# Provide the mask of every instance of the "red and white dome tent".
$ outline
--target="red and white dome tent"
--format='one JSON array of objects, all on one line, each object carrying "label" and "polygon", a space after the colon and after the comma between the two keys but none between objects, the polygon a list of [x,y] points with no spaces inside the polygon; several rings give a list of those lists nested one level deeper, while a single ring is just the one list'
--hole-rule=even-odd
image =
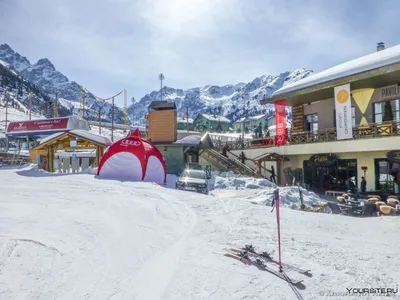
[{"label": "red and white dome tent", "polygon": [[160,184],[165,184],[167,169],[165,161],[160,151],[150,142],[143,138],[138,129],[136,129],[131,135],[112,144],[106,151],[103,156],[99,165],[97,175],[102,178],[111,179],[135,181],[139,181],[154,182]]}]

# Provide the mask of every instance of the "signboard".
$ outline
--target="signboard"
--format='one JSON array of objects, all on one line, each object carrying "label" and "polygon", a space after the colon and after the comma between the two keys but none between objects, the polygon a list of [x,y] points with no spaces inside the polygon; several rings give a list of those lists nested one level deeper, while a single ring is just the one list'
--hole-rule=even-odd
[{"label": "signboard", "polygon": [[350,89],[350,83],[345,85],[339,86],[334,88],[335,100],[336,124],[337,140],[351,139],[353,137],[352,126],[351,100]]},{"label": "signboard", "polygon": [[47,131],[54,130],[67,129],[68,125],[69,117],[65,118],[49,119],[39,120],[35,120],[16,122],[12,122],[8,125],[7,129],[7,133],[11,133],[31,131]]},{"label": "signboard", "polygon": [[312,155],[309,160],[312,165],[317,166],[331,166],[335,164],[337,160],[337,158],[335,155],[331,154],[314,154],[316,155]]},{"label": "signboard", "polygon": [[71,148],[76,147],[77,147],[77,140],[70,140],[70,146]]},{"label": "signboard", "polygon": [[400,86],[396,84],[396,85],[387,86],[382,88],[378,89],[378,93],[376,96],[378,101],[388,100],[398,98],[400,98]]},{"label": "signboard", "polygon": [[286,128],[287,130],[286,123],[286,104],[285,100],[279,100],[274,103],[275,109],[275,123],[276,127],[275,142],[276,145],[284,145],[287,143]]}]

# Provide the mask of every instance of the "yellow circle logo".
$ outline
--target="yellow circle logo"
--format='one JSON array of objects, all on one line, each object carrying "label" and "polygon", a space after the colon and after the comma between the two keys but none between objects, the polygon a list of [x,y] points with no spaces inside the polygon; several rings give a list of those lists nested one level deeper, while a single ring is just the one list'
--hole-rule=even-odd
[{"label": "yellow circle logo", "polygon": [[338,103],[343,104],[349,99],[349,94],[347,90],[341,89],[343,90],[341,90],[337,93],[336,100]]}]

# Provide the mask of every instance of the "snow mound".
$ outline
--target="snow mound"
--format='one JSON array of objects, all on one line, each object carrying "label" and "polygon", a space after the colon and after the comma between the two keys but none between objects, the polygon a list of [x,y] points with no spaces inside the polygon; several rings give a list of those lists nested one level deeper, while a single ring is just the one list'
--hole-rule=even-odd
[{"label": "snow mound", "polygon": [[276,187],[276,185],[270,181],[266,179],[262,178],[256,178],[250,177],[238,176],[230,172],[225,172],[227,173],[222,173],[216,176],[215,175],[215,180],[214,189],[262,189],[267,187],[272,188]]},{"label": "snow mound", "polygon": [[175,144],[181,144],[196,145],[200,144],[201,140],[201,136],[195,135],[189,135],[173,143]]},{"label": "snow mound", "polygon": [[[292,209],[299,209],[301,206],[300,196],[298,187],[293,186],[289,187],[279,187],[280,201],[282,206],[288,207]],[[248,200],[255,204],[268,205],[270,206],[272,202],[274,188],[266,188],[254,195]],[[303,196],[303,202],[306,207],[313,207],[313,205],[324,201],[316,193],[309,191],[303,188],[300,188],[302,192]]]}]

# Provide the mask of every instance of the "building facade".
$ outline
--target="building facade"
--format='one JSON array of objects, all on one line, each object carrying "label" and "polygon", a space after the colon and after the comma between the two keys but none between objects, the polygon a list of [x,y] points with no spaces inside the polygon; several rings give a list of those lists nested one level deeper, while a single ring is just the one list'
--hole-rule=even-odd
[{"label": "building facade", "polygon": [[194,130],[204,132],[208,131],[211,132],[225,132],[230,131],[231,121],[225,117],[224,116],[216,115],[203,114],[199,114],[194,120],[193,122],[193,126]]},{"label": "building facade", "polygon": [[[330,191],[346,191],[349,186],[360,187],[362,176],[367,180],[367,192],[374,193],[399,194],[397,177],[400,179],[400,45],[353,60],[287,85],[274,93],[271,98],[263,100],[261,104],[272,103],[282,99],[286,99],[286,105],[292,107],[292,126],[287,135],[287,141],[285,145],[277,147],[274,143],[266,145],[259,143],[260,147],[246,150],[246,154],[250,159],[266,152],[273,152],[290,159],[283,163],[283,169],[301,169],[303,173],[303,181],[310,189],[319,192]],[[281,178],[286,176],[281,172]]]}]

